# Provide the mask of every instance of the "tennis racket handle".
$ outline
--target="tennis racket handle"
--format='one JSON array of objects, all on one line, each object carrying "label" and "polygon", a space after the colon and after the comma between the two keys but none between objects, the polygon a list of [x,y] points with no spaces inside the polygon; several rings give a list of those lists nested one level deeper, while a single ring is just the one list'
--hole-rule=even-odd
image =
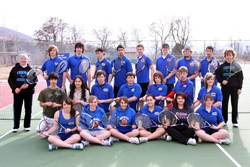
[{"label": "tennis racket handle", "polygon": [[22,85],[19,89],[21,91],[23,89]]}]

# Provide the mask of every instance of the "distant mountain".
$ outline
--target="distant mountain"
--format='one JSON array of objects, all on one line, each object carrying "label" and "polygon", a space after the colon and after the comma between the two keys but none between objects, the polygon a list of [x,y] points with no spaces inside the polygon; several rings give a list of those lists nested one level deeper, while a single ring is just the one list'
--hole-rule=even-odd
[{"label": "distant mountain", "polygon": [[24,34],[8,28],[0,26],[0,37],[8,36],[6,37],[11,38],[13,37],[13,34],[17,34],[17,37],[23,39],[33,40],[34,38],[30,36]]}]

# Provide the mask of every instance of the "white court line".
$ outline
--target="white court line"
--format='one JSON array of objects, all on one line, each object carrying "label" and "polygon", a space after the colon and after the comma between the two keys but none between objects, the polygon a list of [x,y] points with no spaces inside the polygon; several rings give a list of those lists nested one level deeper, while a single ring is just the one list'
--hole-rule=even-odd
[{"label": "white court line", "polygon": [[[13,131],[11,130],[9,131],[3,135],[1,137],[0,135],[0,139],[1,139]],[[41,113],[43,111],[41,111],[39,112],[33,116],[32,115],[31,119]],[[25,123],[21,123],[20,126],[21,126]]]},{"label": "white court line", "polygon": [[222,152],[234,163],[237,167],[241,167],[241,165],[230,155],[227,151],[222,148],[220,144],[216,143],[217,147],[219,147]]}]

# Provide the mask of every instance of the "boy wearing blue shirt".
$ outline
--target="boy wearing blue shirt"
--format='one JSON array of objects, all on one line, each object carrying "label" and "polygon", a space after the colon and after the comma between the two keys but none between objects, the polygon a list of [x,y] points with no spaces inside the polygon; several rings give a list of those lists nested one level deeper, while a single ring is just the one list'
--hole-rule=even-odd
[{"label": "boy wearing blue shirt", "polygon": [[[201,62],[201,68],[199,72],[201,73],[199,74],[201,78],[201,89],[204,85],[204,78],[208,71],[208,67],[212,60],[214,59],[216,59],[212,56],[214,52],[214,48],[212,46],[208,46],[206,49],[205,53],[208,55],[202,60],[201,60],[200,64]],[[216,81],[218,80],[215,80],[215,84],[216,86],[218,82]],[[220,64],[220,63],[218,60],[218,68]],[[215,72],[212,74],[215,75]]]},{"label": "boy wearing blue shirt", "polygon": [[[145,94],[148,88],[149,85],[150,87],[153,83],[154,68],[152,64],[152,62],[149,57],[148,57],[143,53],[145,49],[143,45],[142,44],[138,44],[136,48],[137,52],[138,52],[138,56],[135,62],[137,63],[140,59],[144,59],[145,63],[145,66],[143,70],[139,72],[136,68],[136,63],[135,65],[137,81],[137,83],[141,86],[142,92],[140,97],[143,97]],[[140,101],[140,107],[141,109],[144,105],[144,102]],[[149,79],[149,68],[151,71],[151,79]]]},{"label": "boy wearing blue shirt", "polygon": [[156,99],[158,104],[163,108],[164,106],[164,101],[161,99],[164,99],[167,94],[168,87],[164,84],[162,83],[163,79],[163,76],[161,72],[160,71],[156,71],[153,76],[154,78],[154,80],[155,84],[151,85],[146,92],[146,95],[138,100],[143,101],[143,104],[146,100],[146,96],[149,94],[153,94],[154,95]]},{"label": "boy wearing blue shirt", "polygon": [[156,70],[160,71],[163,75],[163,84],[166,84],[168,88],[167,94],[168,94],[173,90],[175,82],[176,67],[176,63],[174,66],[175,67],[171,73],[167,71],[166,64],[167,66],[167,61],[172,58],[175,59],[175,57],[169,54],[169,50],[170,50],[169,44],[165,43],[162,46],[162,52],[163,52],[162,56],[158,57],[156,61]]},{"label": "boy wearing blue shirt", "polygon": [[118,102],[121,96],[126,96],[128,98],[128,102],[129,102],[131,108],[133,108],[136,112],[137,110],[137,103],[140,97],[142,90],[139,84],[138,84],[134,82],[135,78],[135,74],[132,72],[128,72],[126,76],[127,83],[121,86],[121,87],[117,95],[116,102]]},{"label": "boy wearing blue shirt", "polygon": [[110,63],[104,56],[105,54],[103,50],[104,49],[98,48],[95,51],[96,55],[98,59],[95,64],[96,68],[95,75],[91,77],[93,78],[91,79],[95,79],[95,83],[97,83],[98,82],[96,76],[97,78],[96,74],[98,70],[103,69],[101,70],[105,71],[106,75],[105,82],[110,84],[111,83],[112,75],[112,68]]},{"label": "boy wearing blue shirt", "polygon": [[102,106],[105,112],[109,112],[109,106],[112,101],[113,101],[114,97],[113,87],[105,81],[106,75],[105,71],[101,70],[100,70],[98,71],[97,71],[96,75],[98,82],[99,83],[94,84],[92,87],[91,91],[92,95],[93,95],[97,96],[98,100],[98,103],[102,105],[99,106]]},{"label": "boy wearing blue shirt", "polygon": [[193,102],[193,83],[187,78],[188,72],[188,71],[187,67],[183,66],[181,67],[180,67],[178,71],[179,73],[180,80],[178,80],[172,92],[166,96],[166,100],[168,101],[173,101],[174,99],[172,100],[171,97],[173,97],[175,93],[179,92],[183,92],[186,96],[187,100],[186,98],[186,103],[191,106]]},{"label": "boy wearing blue shirt", "polygon": [[[184,57],[177,62],[177,69],[178,69],[183,66],[187,67],[188,68],[190,62],[194,60],[191,56],[193,53],[193,52],[190,47],[185,47],[182,51],[182,52],[184,56]],[[193,83],[194,91],[195,89],[195,78],[199,75],[199,71],[196,72],[192,75],[191,75],[187,73],[188,75],[188,79]],[[179,80],[181,79],[179,74],[177,72],[176,75]]]},{"label": "boy wearing blue shirt", "polygon": [[113,72],[112,78],[113,77],[115,77],[114,84],[114,96],[117,97],[117,94],[119,90],[122,85],[126,84],[126,74],[129,72],[133,72],[133,70],[131,62],[124,54],[125,53],[125,49],[124,46],[120,45],[118,45],[117,49],[118,57],[115,57],[111,62],[111,66],[114,67],[115,62],[117,58],[118,58],[122,59],[123,64],[120,71],[114,74]]},{"label": "boy wearing blue shirt", "polygon": [[91,73],[91,63],[88,57],[86,57],[81,53],[84,53],[85,46],[84,45],[82,42],[79,42],[75,44],[75,49],[74,51],[76,54],[72,56],[67,59],[68,65],[68,69],[72,69],[71,70],[70,78],[67,74],[67,79],[70,81],[71,85],[73,81],[76,76],[76,75],[80,75],[78,73],[78,66],[83,59],[87,59],[89,62],[89,67],[86,73],[82,74],[81,76],[83,77],[84,81],[87,85],[87,86],[90,90]]},{"label": "boy wearing blue shirt", "polygon": [[[42,66],[41,69],[43,73],[43,76],[47,83],[48,88],[50,86],[50,82],[48,80],[48,76],[50,73],[55,71],[57,64],[64,60],[58,57],[58,52],[59,54],[58,48],[54,45],[50,45],[47,52],[50,58],[45,61]],[[58,74],[59,76],[59,81],[57,82],[57,86],[62,89],[65,90],[66,73],[66,71],[63,73]],[[46,71],[46,74],[43,72]]]}]

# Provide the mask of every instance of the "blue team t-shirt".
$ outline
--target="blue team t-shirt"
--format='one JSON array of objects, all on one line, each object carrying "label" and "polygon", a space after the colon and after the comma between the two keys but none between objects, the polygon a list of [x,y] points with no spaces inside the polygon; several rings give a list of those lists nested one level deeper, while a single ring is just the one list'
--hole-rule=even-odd
[{"label": "blue team t-shirt", "polygon": [[140,85],[136,83],[135,83],[132,85],[131,86],[126,83],[127,84],[122,85],[119,90],[117,96],[117,97],[126,96],[128,97],[126,98],[130,98],[134,96],[137,97],[137,100],[133,102],[131,102],[129,103],[132,109],[133,108],[136,112],[136,105],[140,97],[142,90]]},{"label": "blue team t-shirt", "polygon": [[[212,60],[216,58],[212,57],[212,58],[209,62],[206,57],[202,60],[201,59],[200,65],[201,63],[201,67],[200,71],[203,78],[204,78],[208,71],[208,67]],[[201,89],[204,85],[204,84],[201,80]],[[215,79],[215,84],[216,86],[218,82],[216,78]],[[219,66],[220,64],[220,62],[218,61]],[[213,74],[215,75],[215,71]]]},{"label": "blue team t-shirt", "polygon": [[[161,56],[157,58],[156,63],[156,70],[157,70],[161,72],[162,72],[163,76],[163,78],[166,78],[167,74],[168,76],[170,72],[168,72],[166,67],[167,61],[170,58],[175,57],[169,54],[165,57]],[[176,77],[175,73],[171,78],[168,79],[166,84],[174,84],[175,82],[175,75]],[[176,68],[176,65],[175,66]]]},{"label": "blue team t-shirt", "polygon": [[[110,84],[106,83],[102,86],[101,86],[97,83],[93,85],[91,90],[91,94],[97,96],[98,99],[101,100],[105,100],[109,99],[114,98],[114,93],[113,88]],[[107,112],[109,112],[109,107],[110,103],[102,103],[104,111]]]},{"label": "blue team t-shirt", "polygon": [[219,122],[219,123],[224,121],[224,119],[222,115],[222,114],[218,108],[214,107],[212,107],[210,112],[207,111],[205,107],[206,106],[202,106],[202,107],[198,109],[196,113],[200,114],[209,124],[213,125],[218,126],[217,122]]},{"label": "blue team t-shirt", "polygon": [[[119,87],[120,87],[128,82],[126,80],[126,75],[128,72],[132,72],[133,70],[131,62],[125,55],[122,58],[122,59],[124,63],[120,71],[115,74],[114,85],[114,86]],[[113,67],[114,62],[117,57],[114,57],[116,58],[112,59],[111,63],[111,67]]]},{"label": "blue team t-shirt", "polygon": [[[137,75],[136,73],[137,80],[137,83],[148,83],[150,81],[149,76],[149,68],[150,70],[149,66],[152,65],[152,62],[149,57],[148,57],[144,55],[143,55],[140,57],[138,56],[135,62],[138,62],[139,58],[141,58],[139,59],[143,58],[145,62],[145,66],[143,70],[142,71],[137,73],[137,72],[136,70]],[[135,70],[136,68],[136,63],[135,65]]]},{"label": "blue team t-shirt", "polygon": [[163,110],[162,109],[160,106],[155,105],[155,107],[153,111],[151,112],[149,109],[147,104],[143,107],[142,107],[139,113],[140,114],[145,114],[149,116],[156,124],[153,123],[152,126],[156,126],[160,124],[158,118],[159,113]]},{"label": "blue team t-shirt", "polygon": [[[68,65],[68,69],[71,69],[71,73],[70,76],[71,80],[75,80],[73,79],[78,75],[79,75],[81,74],[78,74],[78,66],[83,59],[87,59],[88,60],[90,64],[89,63],[89,68],[91,68],[91,63],[88,57],[86,57],[83,55],[82,54],[79,58],[76,54],[72,56],[67,59]],[[87,84],[87,73],[85,73],[80,76],[82,76],[85,83],[86,82]]]},{"label": "blue team t-shirt", "polygon": [[[214,85],[210,91],[209,92],[204,88],[206,87],[202,87],[199,92],[198,95],[198,96],[197,100],[201,100],[204,101],[204,96],[207,94],[211,94],[213,98],[214,102],[215,103],[219,101],[222,102],[223,98],[223,96],[222,92],[220,88]],[[222,107],[221,109],[221,104],[220,106],[216,107],[221,111]]]},{"label": "blue team t-shirt", "polygon": [[[189,60],[185,59],[185,55],[184,57],[178,60],[177,65],[177,70],[182,66],[184,66],[188,68],[189,63],[195,59],[192,58],[192,56]],[[193,87],[195,87],[195,79],[191,80],[189,80],[193,83]],[[188,74],[188,78],[189,77],[192,75]]]},{"label": "blue team t-shirt", "polygon": [[[41,68],[42,71],[47,71],[47,75],[51,74],[50,73],[55,71],[56,67],[58,64],[59,63],[64,60],[62,60],[62,59],[56,56],[56,57],[52,59],[51,57],[44,62]],[[57,85],[60,89],[62,86],[63,73],[61,73],[59,74],[58,72],[59,78],[59,82],[58,80]],[[47,85],[48,86],[50,86],[50,82],[47,80],[46,79]],[[66,71],[67,70],[63,71],[66,72]]]},{"label": "blue team t-shirt", "polygon": [[[103,69],[101,70],[105,71],[106,75],[105,82],[108,82],[108,78],[111,73],[112,75],[112,70],[111,63],[105,58],[101,61],[97,60],[95,64],[96,67],[100,66],[98,65],[102,66]],[[95,79],[95,83],[98,83],[97,79]]]},{"label": "blue team t-shirt", "polygon": [[187,95],[188,95],[187,100],[186,98],[186,103],[191,106],[193,102],[193,83],[188,79],[183,83],[182,84],[181,80],[178,80],[174,88],[173,89],[173,90],[175,93],[182,92]]}]

